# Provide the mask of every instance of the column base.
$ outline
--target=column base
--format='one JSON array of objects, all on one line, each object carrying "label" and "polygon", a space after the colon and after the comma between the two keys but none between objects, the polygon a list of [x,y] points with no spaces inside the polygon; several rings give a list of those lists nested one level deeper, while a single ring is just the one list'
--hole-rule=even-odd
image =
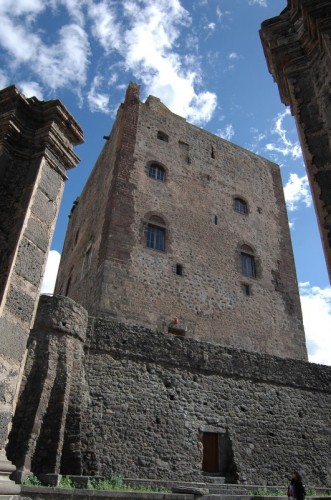
[{"label": "column base", "polygon": [[0,452],[0,500],[4,495],[6,499],[7,498],[15,498],[14,495],[19,495],[21,490],[20,486],[10,479],[10,475],[16,470],[15,466],[8,460],[2,449]]}]

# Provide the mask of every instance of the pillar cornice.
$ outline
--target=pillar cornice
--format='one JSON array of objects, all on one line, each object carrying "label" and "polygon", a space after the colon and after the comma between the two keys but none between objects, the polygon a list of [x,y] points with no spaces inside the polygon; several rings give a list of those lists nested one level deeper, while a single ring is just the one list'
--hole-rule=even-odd
[{"label": "pillar cornice", "polygon": [[291,104],[291,94],[288,80],[295,78],[310,67],[324,50],[325,34],[331,29],[331,6],[329,0],[322,0],[318,2],[314,0],[290,0],[287,8],[278,16],[264,21],[260,33],[263,47],[269,70],[274,79],[278,83],[280,95],[283,103],[287,105]]},{"label": "pillar cornice", "polygon": [[64,178],[66,170],[74,167],[79,162],[79,158],[73,151],[72,147],[83,142],[83,134],[81,129],[62,103],[58,100],[46,101],[39,101],[36,97],[26,98],[14,85],[0,91],[0,144],[17,157],[24,159],[29,159],[44,155],[52,167],[58,170]]}]

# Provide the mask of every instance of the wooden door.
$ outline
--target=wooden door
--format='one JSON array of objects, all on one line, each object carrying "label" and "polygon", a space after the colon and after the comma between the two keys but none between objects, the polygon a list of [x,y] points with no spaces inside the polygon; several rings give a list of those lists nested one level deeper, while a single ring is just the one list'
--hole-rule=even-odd
[{"label": "wooden door", "polygon": [[206,432],[208,433],[203,433],[202,441],[203,447],[203,462],[202,467],[204,472],[211,473],[219,473],[219,460],[220,456],[219,443],[219,433],[210,433]]}]

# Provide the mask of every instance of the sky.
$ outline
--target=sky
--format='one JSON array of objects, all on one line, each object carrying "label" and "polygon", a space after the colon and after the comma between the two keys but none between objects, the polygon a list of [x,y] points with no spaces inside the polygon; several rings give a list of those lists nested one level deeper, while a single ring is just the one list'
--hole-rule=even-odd
[{"label": "sky", "polygon": [[262,21],[277,15],[286,7],[286,0],[0,0],[0,88],[15,84],[28,97],[35,96],[42,100],[60,98],[84,130],[85,143],[75,149],[82,162],[69,175],[48,262],[43,291],[51,293],[62,248],[68,218],[73,202],[80,193],[104,143],[103,137],[110,132],[116,112],[129,82],[134,81],[141,85],[141,100],[150,95],[157,96],[173,111],[192,123],[280,164],[295,256],[309,357],[312,362],[331,365],[331,290],[309,187],[294,120],[289,110],[281,103],[277,87],[268,71],[258,32]]}]

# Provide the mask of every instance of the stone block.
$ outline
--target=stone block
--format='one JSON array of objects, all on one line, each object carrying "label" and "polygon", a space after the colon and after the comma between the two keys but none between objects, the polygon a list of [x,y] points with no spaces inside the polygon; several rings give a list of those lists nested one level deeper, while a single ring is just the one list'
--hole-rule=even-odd
[{"label": "stone block", "polygon": [[44,223],[39,220],[41,219],[36,219],[32,214],[28,221],[28,224],[25,233],[26,238],[33,242],[39,249],[46,253],[48,249],[49,245],[50,235],[50,228]]},{"label": "stone block", "polygon": [[15,269],[17,274],[28,281],[38,289],[40,285],[45,258],[45,252],[36,247],[37,246],[27,239],[28,238],[23,237],[19,249],[16,262],[16,267]]}]

